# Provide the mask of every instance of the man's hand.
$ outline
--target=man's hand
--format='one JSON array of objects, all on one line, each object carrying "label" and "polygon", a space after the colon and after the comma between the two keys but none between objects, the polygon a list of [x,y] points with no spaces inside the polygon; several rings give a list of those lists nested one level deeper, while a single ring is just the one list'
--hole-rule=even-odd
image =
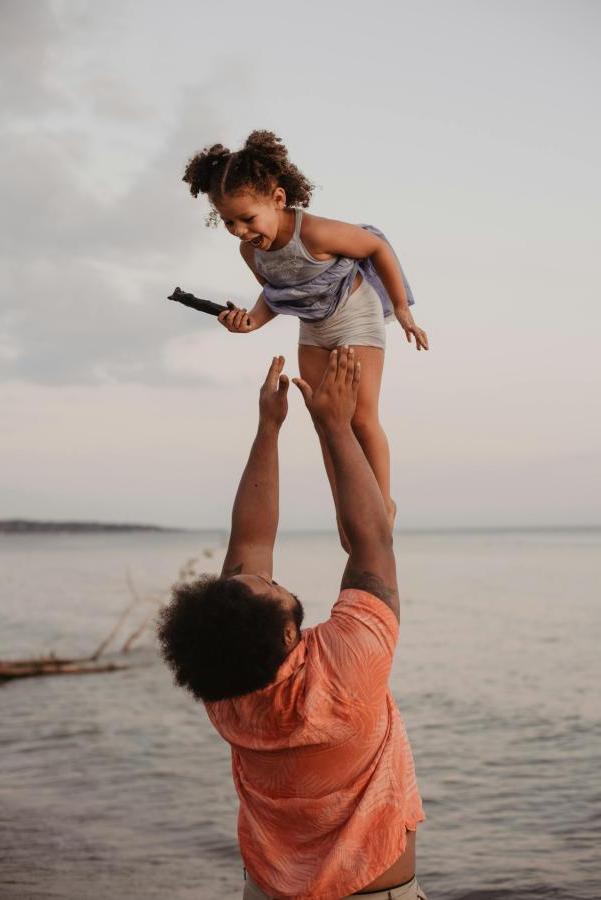
[{"label": "man's hand", "polygon": [[238,308],[232,302],[227,302],[228,309],[220,313],[217,320],[232,333],[248,333],[256,329],[257,325],[249,313],[246,308]]},{"label": "man's hand", "polygon": [[301,379],[293,379],[301,391],[330,458],[335,478],[337,515],[347,537],[349,546],[349,561],[342,584],[342,588],[354,588],[372,593],[388,605],[398,619],[399,615],[395,562],[390,524],[379,484],[360,444],[351,427],[351,422],[355,409],[360,377],[359,362],[355,361],[353,352],[346,346],[330,353],[327,370],[319,387],[313,392],[308,384]]},{"label": "man's hand", "polygon": [[237,573],[266,573],[271,577],[273,558],[273,547],[277,530],[279,510],[279,478],[278,441],[279,429],[287,414],[288,377],[282,373],[284,356],[274,357],[260,392],[258,431],[252,446],[247,464],[241,478],[232,512],[232,528],[221,577],[228,577]]},{"label": "man's hand", "polygon": [[326,429],[342,425],[349,425],[355,412],[360,376],[360,362],[355,360],[353,349],[345,346],[331,351],[327,367],[322,380],[314,393],[309,384],[301,378],[292,379],[302,393],[306,405],[316,426]]},{"label": "man's hand", "polygon": [[260,424],[272,424],[279,428],[285,420],[288,409],[287,393],[289,384],[288,376],[282,373],[285,359],[282,355],[273,358],[264,383],[261,388],[259,400],[260,418]]},{"label": "man's hand", "polygon": [[422,349],[429,350],[427,333],[416,325],[409,307],[405,307],[395,311],[396,318],[405,332],[408,342],[412,342],[413,336],[415,339],[415,344],[418,351]]}]

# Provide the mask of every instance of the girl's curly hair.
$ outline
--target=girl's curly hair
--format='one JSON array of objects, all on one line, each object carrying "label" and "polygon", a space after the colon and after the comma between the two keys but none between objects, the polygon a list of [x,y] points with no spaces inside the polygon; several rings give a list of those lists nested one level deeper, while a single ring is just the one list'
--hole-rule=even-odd
[{"label": "girl's curly hair", "polygon": [[[275,185],[282,187],[286,194],[286,206],[291,207],[298,206],[305,207],[309,205],[314,186],[288,158],[288,151],[280,138],[270,131],[256,130],[250,134],[241,150],[233,152],[219,143],[205,148],[189,160],[182,180],[189,184],[191,193],[195,198],[200,193],[207,194],[210,202],[248,187],[258,194],[269,194]],[[207,225],[216,225],[220,217],[213,205],[207,219]]]}]

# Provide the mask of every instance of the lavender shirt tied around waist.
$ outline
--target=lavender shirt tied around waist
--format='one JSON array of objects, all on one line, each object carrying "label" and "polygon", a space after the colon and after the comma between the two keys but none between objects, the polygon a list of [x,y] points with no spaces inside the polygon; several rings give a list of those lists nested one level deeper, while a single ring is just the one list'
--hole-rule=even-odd
[{"label": "lavender shirt tied around waist", "polygon": [[[289,242],[282,248],[272,251],[255,250],[255,268],[267,282],[263,289],[263,295],[268,306],[274,313],[293,315],[307,322],[315,322],[326,318],[334,312],[340,302],[348,293],[358,272],[374,288],[381,300],[384,318],[391,318],[394,314],[393,304],[374,266],[369,258],[358,260],[346,257],[336,257],[326,260],[318,260],[311,256],[303,245],[300,235],[303,210],[295,208],[295,231]],[[409,304],[415,304],[412,292],[399,262],[401,272]],[[364,229],[388,242],[384,234],[374,226],[360,225]]]}]

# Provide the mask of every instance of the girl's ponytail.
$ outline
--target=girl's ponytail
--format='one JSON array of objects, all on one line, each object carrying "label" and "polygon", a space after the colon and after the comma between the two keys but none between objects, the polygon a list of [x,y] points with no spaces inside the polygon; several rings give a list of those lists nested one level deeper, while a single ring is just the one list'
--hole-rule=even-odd
[{"label": "girl's ponytail", "polygon": [[190,192],[196,198],[199,192],[207,194],[212,192],[223,176],[224,167],[233,155],[229,149],[220,144],[215,144],[192,157],[188,163],[182,180],[190,185]]},{"label": "girl's ponytail", "polygon": [[244,145],[243,150],[261,159],[277,168],[279,168],[288,163],[288,155],[287,150],[281,139],[272,132],[265,130],[254,130],[248,137]]}]

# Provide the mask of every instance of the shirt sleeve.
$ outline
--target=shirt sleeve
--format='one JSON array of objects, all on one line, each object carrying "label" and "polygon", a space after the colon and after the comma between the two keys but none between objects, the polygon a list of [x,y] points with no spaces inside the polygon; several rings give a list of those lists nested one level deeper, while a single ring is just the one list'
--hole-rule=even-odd
[{"label": "shirt sleeve", "polygon": [[382,698],[387,692],[392,663],[399,632],[399,624],[393,611],[382,601],[373,595],[361,590],[347,589],[342,591],[334,606],[329,620],[317,626],[315,637],[319,651],[321,667],[336,695],[350,703],[370,704]]}]

